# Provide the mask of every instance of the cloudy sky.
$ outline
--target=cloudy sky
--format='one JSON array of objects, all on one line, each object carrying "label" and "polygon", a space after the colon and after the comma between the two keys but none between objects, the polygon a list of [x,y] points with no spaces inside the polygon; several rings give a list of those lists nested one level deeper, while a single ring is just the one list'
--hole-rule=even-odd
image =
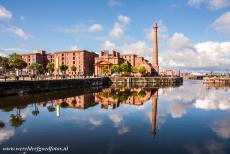
[{"label": "cloudy sky", "polygon": [[210,70],[220,70],[227,71],[230,65],[230,0],[158,0],[154,1],[148,0],[139,1],[127,0],[61,0],[52,1],[42,0],[37,1],[25,0],[0,0],[0,55],[7,55],[12,52],[25,53],[32,52],[42,49],[49,52],[73,49],[85,49],[99,53],[102,49],[115,49],[123,53],[135,53],[144,56],[148,59],[151,59],[152,53],[152,37],[151,28],[154,22],[158,20],[159,30],[159,54],[160,68],[164,69],[173,68],[179,68],[183,70],[197,71]]}]

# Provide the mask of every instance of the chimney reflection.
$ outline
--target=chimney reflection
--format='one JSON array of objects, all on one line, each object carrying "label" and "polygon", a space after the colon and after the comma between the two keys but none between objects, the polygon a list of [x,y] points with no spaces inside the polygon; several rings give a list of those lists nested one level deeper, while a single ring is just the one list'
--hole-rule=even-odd
[{"label": "chimney reflection", "polygon": [[152,135],[154,139],[156,135],[156,131],[157,117],[157,104],[158,94],[158,90],[156,90],[152,95]]}]

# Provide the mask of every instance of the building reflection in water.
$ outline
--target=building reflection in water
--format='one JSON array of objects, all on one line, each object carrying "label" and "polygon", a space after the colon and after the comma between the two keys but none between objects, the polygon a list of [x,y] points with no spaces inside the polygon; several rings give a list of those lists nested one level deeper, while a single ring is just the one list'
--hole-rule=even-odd
[{"label": "building reflection in water", "polygon": [[140,106],[145,105],[143,104],[149,100],[153,101],[152,102],[152,135],[154,139],[156,135],[157,115],[157,105],[158,93],[158,89],[154,88],[155,89],[129,88],[123,88],[119,89],[113,88],[109,88],[100,92],[92,94],[88,94],[79,96],[71,97],[63,99],[54,100],[52,101],[56,106],[56,116],[60,118],[60,108],[68,108],[85,109],[100,104],[101,108],[106,110],[111,109],[109,108],[114,109],[118,108],[121,104],[125,104],[129,105]]},{"label": "building reflection in water", "polygon": [[[32,110],[32,114],[38,116],[38,114],[35,114],[36,110],[39,114],[38,107],[36,106],[44,107],[48,106],[47,107],[48,112],[56,112],[56,117],[61,118],[61,111],[65,108],[71,108],[84,110],[99,104],[101,108],[106,110],[110,109],[114,109],[118,108],[121,104],[136,106],[143,106],[145,102],[149,101],[147,100],[152,100],[152,136],[155,137],[156,133],[157,110],[158,89],[156,88],[144,88],[146,89],[140,88],[107,88],[100,92],[95,93],[91,93],[78,96],[75,96],[57,99],[50,100],[34,103],[33,105],[35,108],[33,112]],[[12,109],[16,107],[17,109],[17,106],[11,106]],[[25,107],[29,104],[31,103],[28,103]]]}]

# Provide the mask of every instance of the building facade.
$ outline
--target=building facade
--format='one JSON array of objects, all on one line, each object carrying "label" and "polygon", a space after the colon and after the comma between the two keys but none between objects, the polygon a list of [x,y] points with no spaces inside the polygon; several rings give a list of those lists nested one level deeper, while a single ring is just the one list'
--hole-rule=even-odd
[{"label": "building facade", "polygon": [[[25,54],[21,54],[22,59],[26,62],[28,66],[26,70],[30,75],[31,71],[32,70],[28,69],[30,65],[32,65],[34,63],[41,64],[45,68],[48,63],[54,63],[54,68],[55,66],[54,73],[56,75],[61,74],[60,70],[60,66],[62,65],[66,65],[68,66],[68,70],[65,72],[68,74],[84,75],[93,75],[94,73],[94,63],[95,57],[99,57],[97,56],[99,55],[93,52],[90,52],[86,50],[78,50],[64,51],[60,51],[52,53],[48,53],[48,54],[44,51],[42,50],[35,53]],[[73,65],[77,67],[76,72],[72,72],[71,69],[71,68]]]},{"label": "building facade", "polygon": [[144,66],[146,68],[146,72],[150,74],[151,74],[152,70],[152,66],[149,62],[148,60],[144,59],[144,57],[138,56],[134,54],[125,54],[121,56],[122,58],[132,66],[139,68],[142,66]]},{"label": "building facade", "polygon": [[124,59],[122,58],[121,57],[119,52],[113,51],[112,54],[109,54],[109,51],[105,50],[106,51],[101,51],[101,52],[100,56],[95,58],[95,75],[100,75],[104,74],[103,71],[104,67],[105,68],[109,70],[108,74],[111,74],[111,69],[112,65],[119,65],[123,63],[124,63]]},{"label": "building facade", "polygon": [[178,69],[174,70],[164,70],[160,71],[160,75],[162,76],[169,77],[180,77],[180,70]]},{"label": "building facade", "polygon": [[40,50],[34,53],[25,54],[21,54],[22,59],[28,64],[26,65],[31,65],[33,63],[42,64],[40,65],[46,66],[48,62],[47,55],[45,51],[44,50]]},{"label": "building facade", "polygon": [[76,73],[71,71],[71,66],[75,65],[77,69],[76,72],[77,75],[93,75],[94,73],[94,68],[95,58],[98,57],[98,54],[84,50],[73,50],[71,51],[65,51],[55,52],[52,56],[51,54],[48,58],[49,61],[53,61],[55,68],[54,74],[60,74],[60,72],[59,67],[62,65],[66,65],[68,66],[68,70],[65,72],[68,74],[72,74]]},{"label": "building facade", "polygon": [[152,67],[150,63],[143,57],[138,56],[134,54],[126,54],[122,55],[118,52],[114,51],[113,50],[111,55],[108,50],[104,51],[101,51],[101,52],[100,56],[95,58],[95,75],[102,75],[104,74],[103,69],[106,68],[109,72],[106,74],[111,75],[112,73],[111,69],[113,65],[119,65],[123,63],[126,63],[130,65],[138,68],[142,66],[143,66],[146,68],[146,72],[149,74],[151,74],[152,70]]}]

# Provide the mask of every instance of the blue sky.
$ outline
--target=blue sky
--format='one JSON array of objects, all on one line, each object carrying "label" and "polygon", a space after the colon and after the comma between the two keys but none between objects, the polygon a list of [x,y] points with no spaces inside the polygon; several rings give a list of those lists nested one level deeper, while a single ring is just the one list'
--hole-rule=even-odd
[{"label": "blue sky", "polygon": [[[229,48],[230,40],[230,4],[229,0],[145,0],[141,1],[127,0],[41,0],[37,1],[33,0],[0,0],[0,54],[6,55],[13,51],[20,53],[27,52],[33,52],[37,50],[43,49],[49,52],[61,50],[78,49],[86,49],[92,51],[99,52],[104,49],[114,49],[118,50],[122,53],[136,53],[151,60],[151,50],[152,46],[151,37],[151,27],[154,21],[158,21],[159,27],[159,41],[160,45],[159,54],[162,68],[178,68],[194,70],[227,69],[230,63],[230,52]],[[191,56],[199,57],[192,61],[185,59]],[[218,50],[219,54],[215,55]]]}]

